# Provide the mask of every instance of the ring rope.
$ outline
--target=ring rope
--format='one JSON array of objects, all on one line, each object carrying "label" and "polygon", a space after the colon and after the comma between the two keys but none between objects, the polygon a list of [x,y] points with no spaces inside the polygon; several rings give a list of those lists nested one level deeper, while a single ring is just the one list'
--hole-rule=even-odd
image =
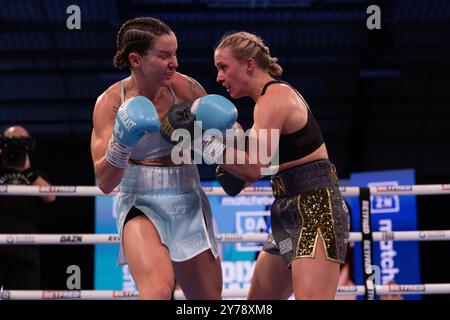
[{"label": "ring rope", "polygon": [[[105,244],[115,244],[120,242],[119,234],[0,234],[0,245],[28,245],[32,244],[47,245],[82,245]],[[450,240],[450,230],[427,230],[425,231],[406,231],[384,232],[373,232],[373,240],[378,241],[446,241]],[[249,242],[265,242],[267,238],[268,233],[248,233],[242,234],[220,233],[216,235],[217,240],[224,243]],[[349,240],[357,242],[361,241],[362,237],[361,232],[351,232]]]},{"label": "ring rope", "polygon": [[[116,189],[110,194],[106,195],[96,186],[37,186],[33,185],[29,186],[17,185],[0,185],[0,195],[33,196],[53,195],[64,196],[113,196],[119,191]],[[450,184],[432,184],[428,185],[410,185],[388,186],[375,186],[369,188],[371,195],[387,195],[391,194],[406,195],[429,195],[450,194]],[[239,195],[268,196],[273,196],[271,187],[246,187]],[[359,196],[360,191],[360,187],[340,187],[339,189],[344,196]],[[221,187],[203,187],[207,195],[216,196],[227,196]]]},{"label": "ring rope", "polygon": [[[100,300],[123,299],[137,299],[140,293],[136,290],[5,290],[0,292],[0,300],[66,300],[70,299],[83,300]],[[375,285],[376,289],[377,295],[396,295],[419,294],[450,294],[450,283],[438,283],[436,284],[401,284]],[[364,295],[364,286],[341,286],[337,288],[336,295],[348,295],[357,296]],[[246,298],[249,289],[223,289],[223,298]],[[175,300],[182,300],[186,299],[181,290],[175,290],[174,296]]]}]

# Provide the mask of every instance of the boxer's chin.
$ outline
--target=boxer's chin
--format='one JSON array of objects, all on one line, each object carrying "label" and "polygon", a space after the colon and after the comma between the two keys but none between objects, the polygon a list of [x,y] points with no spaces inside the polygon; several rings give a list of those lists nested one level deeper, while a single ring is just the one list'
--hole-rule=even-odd
[{"label": "boxer's chin", "polygon": [[230,97],[235,98],[234,91],[232,88],[229,88],[225,90],[227,91],[227,92]]},{"label": "boxer's chin", "polygon": [[162,81],[164,85],[168,85],[172,84],[174,78],[174,74],[170,75],[165,75],[162,80]]},{"label": "boxer's chin", "polygon": [[229,96],[233,98],[233,99],[237,99],[242,97],[244,95],[240,94],[239,93],[239,92],[234,91],[236,90],[230,89],[232,90],[228,90],[228,92]]}]

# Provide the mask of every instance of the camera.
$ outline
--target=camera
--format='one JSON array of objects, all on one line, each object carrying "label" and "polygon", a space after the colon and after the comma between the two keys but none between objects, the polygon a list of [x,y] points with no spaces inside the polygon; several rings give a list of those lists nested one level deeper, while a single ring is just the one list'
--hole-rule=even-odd
[{"label": "camera", "polygon": [[31,155],[34,151],[35,146],[35,142],[33,138],[29,137],[7,137],[0,135],[0,163],[7,167],[23,167],[25,163],[27,154]]}]

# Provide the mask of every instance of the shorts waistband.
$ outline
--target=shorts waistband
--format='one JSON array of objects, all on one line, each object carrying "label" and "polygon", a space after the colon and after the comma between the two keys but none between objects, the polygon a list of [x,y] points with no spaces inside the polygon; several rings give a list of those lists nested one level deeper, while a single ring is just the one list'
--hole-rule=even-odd
[{"label": "shorts waistband", "polygon": [[271,177],[271,184],[273,193],[275,197],[291,196],[316,190],[321,188],[334,187],[338,187],[339,183],[335,166],[327,159],[315,161],[305,164],[284,170]]},{"label": "shorts waistband", "polygon": [[196,166],[191,164],[189,165],[174,166],[170,167],[151,166],[135,165],[130,163],[126,169],[120,185],[120,191],[124,193],[135,194],[150,194],[154,195],[159,194],[175,194],[188,193],[198,189],[200,184],[198,171]]}]

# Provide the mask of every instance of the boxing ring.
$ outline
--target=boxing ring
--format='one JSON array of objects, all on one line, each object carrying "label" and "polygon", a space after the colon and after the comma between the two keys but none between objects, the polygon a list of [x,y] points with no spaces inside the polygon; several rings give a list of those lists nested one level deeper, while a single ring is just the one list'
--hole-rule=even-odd
[{"label": "boxing ring", "polygon": [[[65,299],[90,300],[137,299],[139,295],[137,290],[5,290],[0,292],[0,300],[45,300],[52,299],[61,300]],[[71,245],[118,244],[120,240],[117,234],[0,234],[0,245]],[[38,196],[49,195],[78,197],[83,196],[114,196],[117,190],[109,195],[104,195],[97,186],[52,186],[48,187],[30,186],[0,185],[0,195],[27,196]],[[371,232],[372,241],[450,241],[450,230],[423,230],[421,231],[405,231]],[[433,284],[402,284],[374,285],[374,289],[377,295],[442,294],[450,294],[450,283],[437,283]],[[429,185],[377,186],[368,188],[371,195],[435,195],[450,194],[450,184],[435,184]],[[219,233],[215,235],[219,242],[228,243],[265,242],[267,233],[251,233],[239,234]],[[349,295],[358,296],[367,294],[367,287],[360,285],[355,286],[339,286],[336,295]],[[239,195],[264,196],[272,196],[272,191],[270,187],[247,187]],[[241,299],[246,297],[248,289],[223,289],[223,299]],[[359,196],[363,188],[355,187],[340,187],[343,196]],[[206,194],[212,196],[226,196],[221,187],[204,187]],[[358,242],[363,241],[363,232],[350,232],[350,241]],[[185,299],[181,290],[176,290],[173,297],[177,300]],[[69,239],[73,241],[61,241],[61,239]]]}]

